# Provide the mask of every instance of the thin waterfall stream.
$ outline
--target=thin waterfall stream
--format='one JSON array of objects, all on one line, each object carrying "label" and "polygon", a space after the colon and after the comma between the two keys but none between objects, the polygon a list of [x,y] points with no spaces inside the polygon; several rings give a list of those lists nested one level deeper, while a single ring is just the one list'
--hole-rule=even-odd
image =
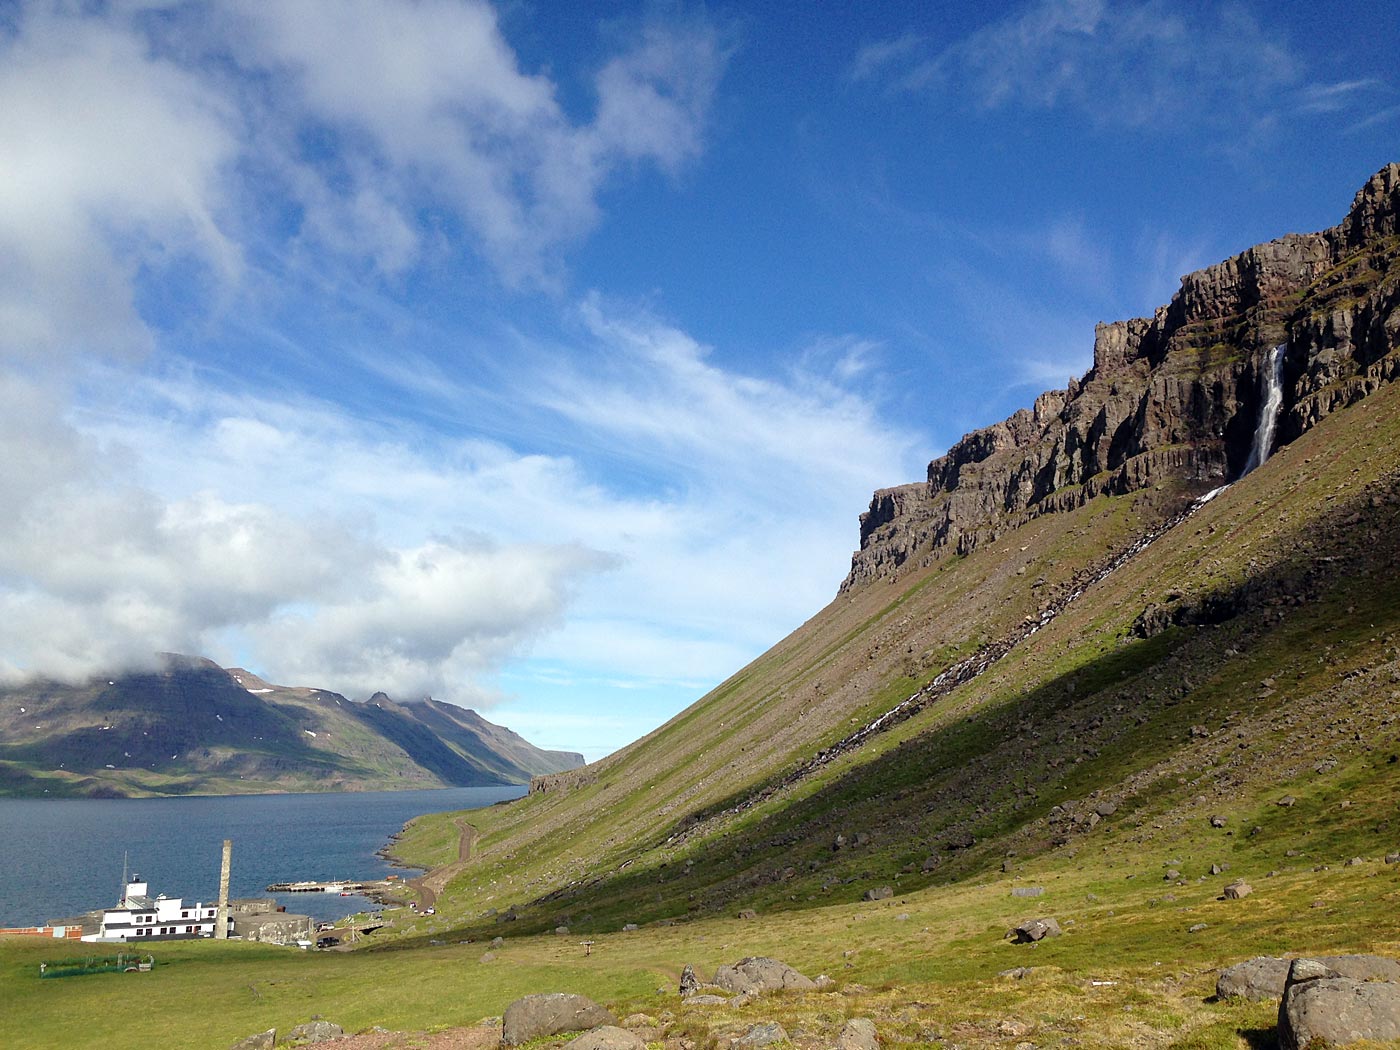
[{"label": "thin waterfall stream", "polygon": [[1287,343],[1274,347],[1266,367],[1261,373],[1263,397],[1250,454],[1241,475],[1247,475],[1265,462],[1270,456],[1283,400],[1283,374]]}]

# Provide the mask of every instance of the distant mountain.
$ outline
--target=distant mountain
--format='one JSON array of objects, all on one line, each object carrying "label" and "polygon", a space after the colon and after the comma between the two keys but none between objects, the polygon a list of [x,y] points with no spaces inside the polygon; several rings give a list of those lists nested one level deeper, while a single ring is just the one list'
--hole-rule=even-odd
[{"label": "distant mountain", "polygon": [[116,797],[146,795],[372,790],[525,784],[532,776],[581,766],[581,754],[538,749],[509,729],[492,724],[473,711],[434,700],[399,704],[380,692],[364,703],[318,688],[277,686],[243,669],[224,669],[205,659],[166,654],[160,670],[97,678],[77,686],[42,680],[0,690],[0,795]]}]

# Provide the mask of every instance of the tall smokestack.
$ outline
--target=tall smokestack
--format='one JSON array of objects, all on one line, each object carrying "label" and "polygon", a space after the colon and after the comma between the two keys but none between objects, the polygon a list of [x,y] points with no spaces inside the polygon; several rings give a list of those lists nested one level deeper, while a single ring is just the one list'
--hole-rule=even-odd
[{"label": "tall smokestack", "polygon": [[227,939],[229,927],[229,892],[231,868],[232,840],[225,839],[223,843],[222,852],[222,864],[220,882],[218,909],[215,932],[215,939]]}]

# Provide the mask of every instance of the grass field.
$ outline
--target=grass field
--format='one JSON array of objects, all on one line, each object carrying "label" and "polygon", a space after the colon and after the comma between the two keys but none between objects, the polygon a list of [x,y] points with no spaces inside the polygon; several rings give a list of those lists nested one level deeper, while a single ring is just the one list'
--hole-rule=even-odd
[{"label": "grass field", "polygon": [[[223,1047],[256,1030],[289,1028],[318,1014],[355,1032],[376,1025],[395,1030],[430,1031],[495,1017],[517,996],[548,989],[586,994],[625,1013],[673,1014],[677,1027],[705,1043],[720,1043],[731,1028],[776,1018],[797,1042],[828,1039],[848,1016],[872,1016],[886,1041],[935,1046],[994,1047],[1029,1041],[1038,1046],[1258,1048],[1271,1046],[1274,1006],[1211,1002],[1217,968],[1256,954],[1361,952],[1400,953],[1400,867],[1372,859],[1354,866],[1317,850],[1282,862],[1272,878],[1237,855],[1225,876],[1204,875],[1209,847],[1180,835],[1178,855],[1145,857],[1127,848],[1056,857],[1014,872],[869,903],[842,904],[745,920],[721,918],[588,936],[597,943],[586,957],[578,934],[509,937],[494,951],[482,941],[330,953],[234,943],[178,942],[151,948],[159,963],[153,972],[41,980],[38,962],[73,952],[70,946],[16,938],[0,940],[0,1046],[11,1048]],[[673,989],[687,962],[707,977],[717,965],[750,955],[775,955],[813,976],[823,972],[838,980],[838,992],[761,1000],[738,1009],[683,1009]],[[1065,927],[1063,936],[1031,946],[1010,944],[1002,935],[1016,921],[1051,914]],[[1222,885],[1237,875],[1249,877],[1256,891],[1242,901],[1218,900]],[[1014,898],[1012,886],[1043,886],[1040,898]],[[1184,878],[1169,885],[1161,869],[1176,860]],[[997,975],[1020,965],[1035,968],[1022,980]]]}]

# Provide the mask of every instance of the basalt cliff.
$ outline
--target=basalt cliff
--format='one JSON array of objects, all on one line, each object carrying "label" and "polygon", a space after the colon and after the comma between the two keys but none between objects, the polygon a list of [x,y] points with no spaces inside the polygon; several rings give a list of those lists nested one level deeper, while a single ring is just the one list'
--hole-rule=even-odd
[{"label": "basalt cliff", "polygon": [[1284,345],[1282,410],[1276,442],[1289,443],[1324,417],[1361,399],[1400,372],[1400,164],[1392,163],[1367,180],[1341,224],[1319,233],[1286,235],[1183,278],[1178,294],[1151,317],[1100,324],[1095,334],[1093,367],[1066,389],[1047,392],[1003,422],[968,434],[928,467],[927,481],[877,491],[861,521],[860,546],[842,591],[873,579],[886,578],[948,551],[965,554],[1034,516],[1078,507],[1098,495],[1164,487],[1164,511],[1239,475],[1248,458],[1271,349]]}]

